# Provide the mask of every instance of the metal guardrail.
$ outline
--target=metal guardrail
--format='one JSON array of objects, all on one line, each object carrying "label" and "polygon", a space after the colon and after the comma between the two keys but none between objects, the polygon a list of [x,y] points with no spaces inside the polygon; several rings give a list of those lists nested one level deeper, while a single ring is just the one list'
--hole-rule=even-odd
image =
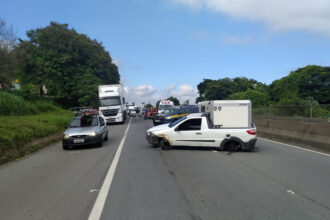
[{"label": "metal guardrail", "polygon": [[260,107],[254,107],[253,110],[253,115],[256,116],[272,118],[279,118],[277,117],[286,118],[290,118],[299,119],[307,121],[324,122],[330,122],[330,105],[328,104],[321,104],[317,105],[272,105]]}]

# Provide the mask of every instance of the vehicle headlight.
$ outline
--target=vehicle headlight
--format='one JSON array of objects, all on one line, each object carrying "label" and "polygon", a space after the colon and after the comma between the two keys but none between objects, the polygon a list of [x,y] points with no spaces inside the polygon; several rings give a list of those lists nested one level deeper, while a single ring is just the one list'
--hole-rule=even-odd
[{"label": "vehicle headlight", "polygon": [[90,136],[96,136],[96,132],[93,132],[88,135]]},{"label": "vehicle headlight", "polygon": [[167,117],[165,118],[167,119],[171,119],[173,117],[169,116]]},{"label": "vehicle headlight", "polygon": [[147,132],[147,135],[150,136],[151,136],[151,132]]},{"label": "vehicle headlight", "polygon": [[63,137],[63,139],[68,139],[70,136],[68,134],[64,134]]}]

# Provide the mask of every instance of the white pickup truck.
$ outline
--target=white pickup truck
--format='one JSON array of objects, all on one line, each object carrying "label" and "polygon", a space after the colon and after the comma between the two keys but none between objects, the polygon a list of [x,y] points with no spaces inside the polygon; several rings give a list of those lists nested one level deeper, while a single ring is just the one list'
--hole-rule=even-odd
[{"label": "white pickup truck", "polygon": [[222,150],[237,151],[238,149],[250,151],[254,149],[257,140],[256,135],[256,128],[252,122],[249,127],[243,128],[235,127],[237,128],[231,128],[218,126],[214,126],[210,118],[210,113],[205,112],[203,113],[197,113],[186,116],[172,123],[156,126],[150,129],[146,133],[147,139],[149,143],[155,146],[159,146],[165,150],[171,149],[174,146],[184,146],[207,147],[214,147]]}]

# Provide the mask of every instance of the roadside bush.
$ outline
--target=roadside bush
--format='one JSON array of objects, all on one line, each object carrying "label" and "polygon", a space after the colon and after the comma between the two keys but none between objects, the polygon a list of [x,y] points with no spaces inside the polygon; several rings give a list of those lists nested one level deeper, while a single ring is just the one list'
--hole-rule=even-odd
[{"label": "roadside bush", "polygon": [[59,111],[61,109],[50,102],[41,99],[33,101],[25,101],[21,96],[17,95],[14,93],[4,91],[0,91],[0,115],[28,115],[42,113],[55,111]]},{"label": "roadside bush", "polygon": [[55,133],[63,131],[65,126],[67,126],[73,117],[73,114],[70,112],[61,110],[61,111],[32,115],[24,116],[0,116],[0,164],[4,163],[37,150],[43,146],[27,146],[27,143],[39,138],[46,137]]},{"label": "roadside bush", "polygon": [[0,115],[22,115],[26,113],[27,112],[27,108],[26,103],[22,97],[16,96],[12,94],[5,92],[0,91]]}]

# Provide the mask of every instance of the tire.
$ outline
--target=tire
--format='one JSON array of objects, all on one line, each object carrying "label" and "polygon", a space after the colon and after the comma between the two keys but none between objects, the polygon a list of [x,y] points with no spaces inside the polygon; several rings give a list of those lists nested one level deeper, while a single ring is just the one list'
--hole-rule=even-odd
[{"label": "tire", "polygon": [[68,150],[69,148],[70,147],[66,145],[62,145],[63,150]]},{"label": "tire", "polygon": [[107,130],[106,137],[105,136],[104,141],[108,141],[108,132]]},{"label": "tire", "polygon": [[98,145],[97,143],[97,147],[102,147],[103,143],[103,140],[101,135]]},{"label": "tire", "polygon": [[226,150],[230,152],[237,152],[240,148],[240,144],[234,141],[231,141],[227,143],[225,147],[225,151]]},{"label": "tire", "polygon": [[168,141],[162,140],[160,142],[160,146],[162,150],[170,150],[171,148],[170,143],[169,145]]}]

